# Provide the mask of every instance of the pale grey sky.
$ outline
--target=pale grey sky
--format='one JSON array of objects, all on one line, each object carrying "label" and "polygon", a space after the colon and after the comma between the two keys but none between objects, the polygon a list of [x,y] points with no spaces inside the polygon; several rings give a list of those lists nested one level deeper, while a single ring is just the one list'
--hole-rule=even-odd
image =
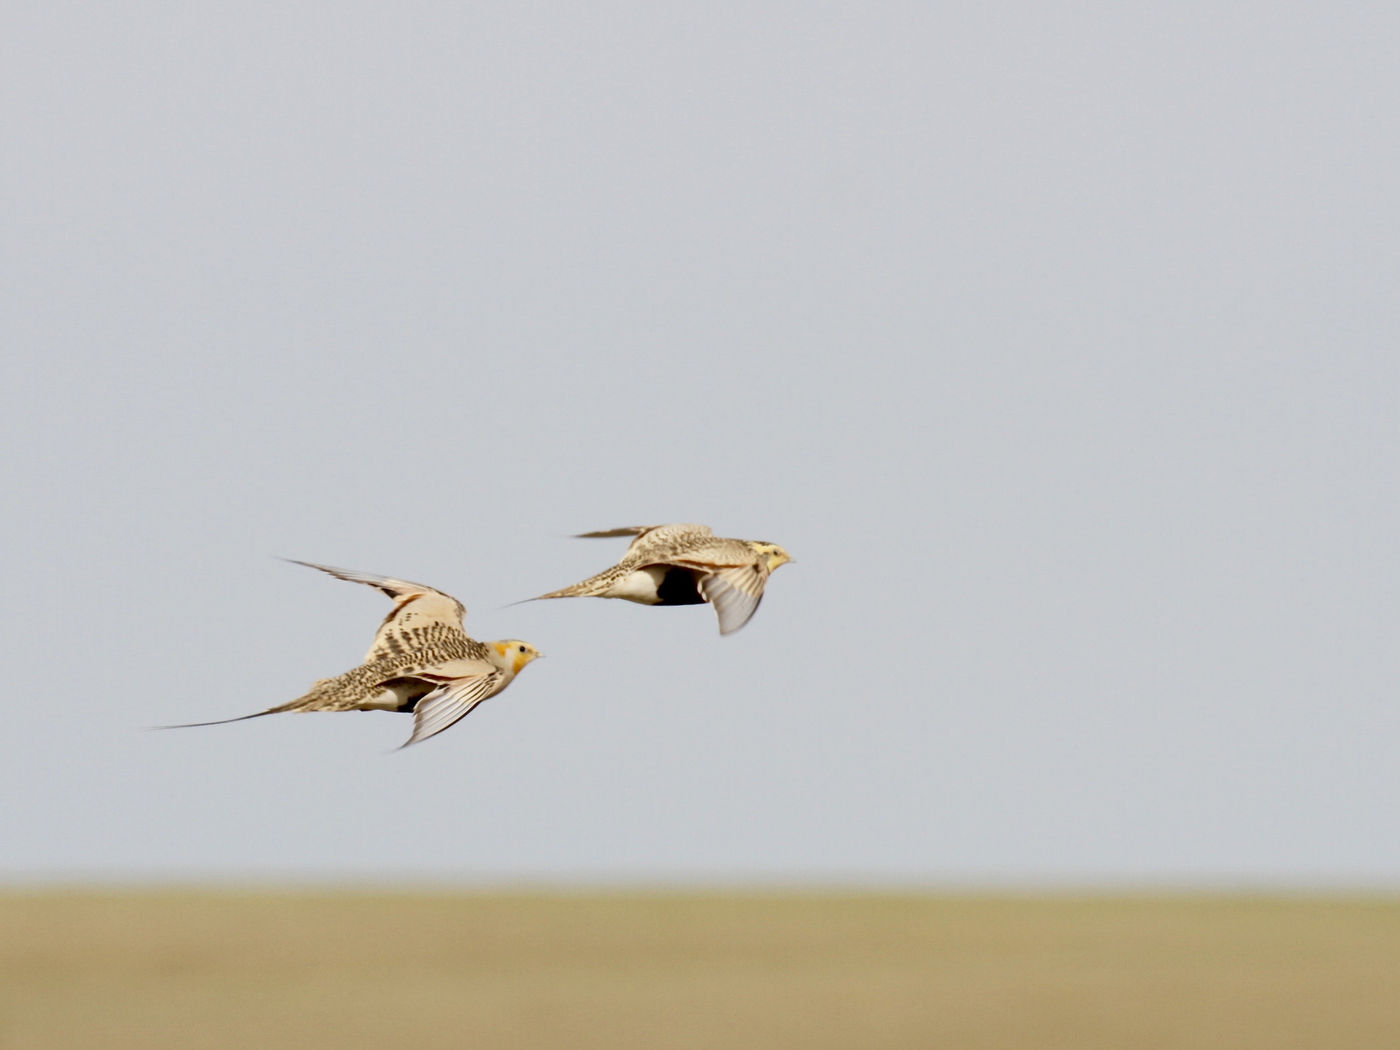
[{"label": "pale grey sky", "polygon": [[[465,880],[1400,885],[1397,803],[1400,483],[1400,16],[1393,9],[1262,3],[1219,5],[886,5],[30,4],[2,16],[1,297],[7,722],[0,744],[0,878],[386,878]],[[409,721],[386,714],[289,716],[162,734],[142,726],[243,715],[356,663],[387,604],[378,594],[274,560],[279,554],[426,581],[465,600],[473,636],[529,638],[549,656],[455,729],[400,754]],[[784,544],[793,554],[747,629],[721,640],[711,611],[581,601],[505,606],[605,567],[624,544],[566,538],[582,530],[677,519]]]}]

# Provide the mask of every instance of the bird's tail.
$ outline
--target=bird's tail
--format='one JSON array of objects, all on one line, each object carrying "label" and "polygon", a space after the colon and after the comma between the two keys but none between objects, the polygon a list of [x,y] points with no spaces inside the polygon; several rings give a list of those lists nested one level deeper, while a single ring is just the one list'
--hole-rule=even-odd
[{"label": "bird's tail", "polygon": [[323,709],[321,702],[324,697],[323,687],[334,683],[335,679],[323,679],[316,682],[308,692],[289,702],[258,712],[226,719],[194,723],[154,726],[149,728],[161,729],[192,728],[225,724],[262,717],[268,715],[287,712]]},{"label": "bird's tail", "polygon": [[164,725],[152,726],[147,728],[159,730],[200,727],[227,724],[239,721],[251,719],[278,712],[282,708],[277,708],[255,713],[226,719],[194,723]]},{"label": "bird's tail", "polygon": [[617,575],[615,569],[609,569],[570,586],[525,600],[529,601],[582,596],[597,596],[603,594],[616,581]]}]

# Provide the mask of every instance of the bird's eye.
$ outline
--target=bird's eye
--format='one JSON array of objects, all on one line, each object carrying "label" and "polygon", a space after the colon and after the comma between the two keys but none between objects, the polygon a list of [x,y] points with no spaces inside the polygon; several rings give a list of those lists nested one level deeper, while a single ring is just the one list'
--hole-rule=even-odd
[{"label": "bird's eye", "polygon": [[518,650],[521,654],[526,652],[526,647],[523,645],[518,646]]}]

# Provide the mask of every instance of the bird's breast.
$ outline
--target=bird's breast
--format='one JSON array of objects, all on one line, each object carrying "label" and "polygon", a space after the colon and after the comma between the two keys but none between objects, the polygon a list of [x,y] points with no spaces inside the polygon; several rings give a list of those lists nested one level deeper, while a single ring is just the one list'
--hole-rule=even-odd
[{"label": "bird's breast", "polygon": [[664,566],[649,566],[634,571],[619,578],[608,588],[603,596],[649,605],[659,604],[658,592],[666,574]]},{"label": "bird's breast", "polygon": [[703,604],[705,600],[698,588],[700,574],[694,570],[666,565],[651,565],[639,569],[619,579],[606,593],[607,597],[618,598],[648,605],[684,605]]}]

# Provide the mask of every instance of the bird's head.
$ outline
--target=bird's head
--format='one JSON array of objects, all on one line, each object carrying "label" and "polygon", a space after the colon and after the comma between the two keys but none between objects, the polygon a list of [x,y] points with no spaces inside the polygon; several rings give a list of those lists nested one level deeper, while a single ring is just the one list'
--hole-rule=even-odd
[{"label": "bird's head", "polygon": [[778,567],[793,560],[786,550],[777,544],[761,541],[751,541],[750,546],[765,562],[769,573],[773,572]]},{"label": "bird's head", "polygon": [[513,677],[528,663],[544,655],[529,643],[516,639],[508,639],[489,643],[488,647],[493,655],[492,662]]}]

